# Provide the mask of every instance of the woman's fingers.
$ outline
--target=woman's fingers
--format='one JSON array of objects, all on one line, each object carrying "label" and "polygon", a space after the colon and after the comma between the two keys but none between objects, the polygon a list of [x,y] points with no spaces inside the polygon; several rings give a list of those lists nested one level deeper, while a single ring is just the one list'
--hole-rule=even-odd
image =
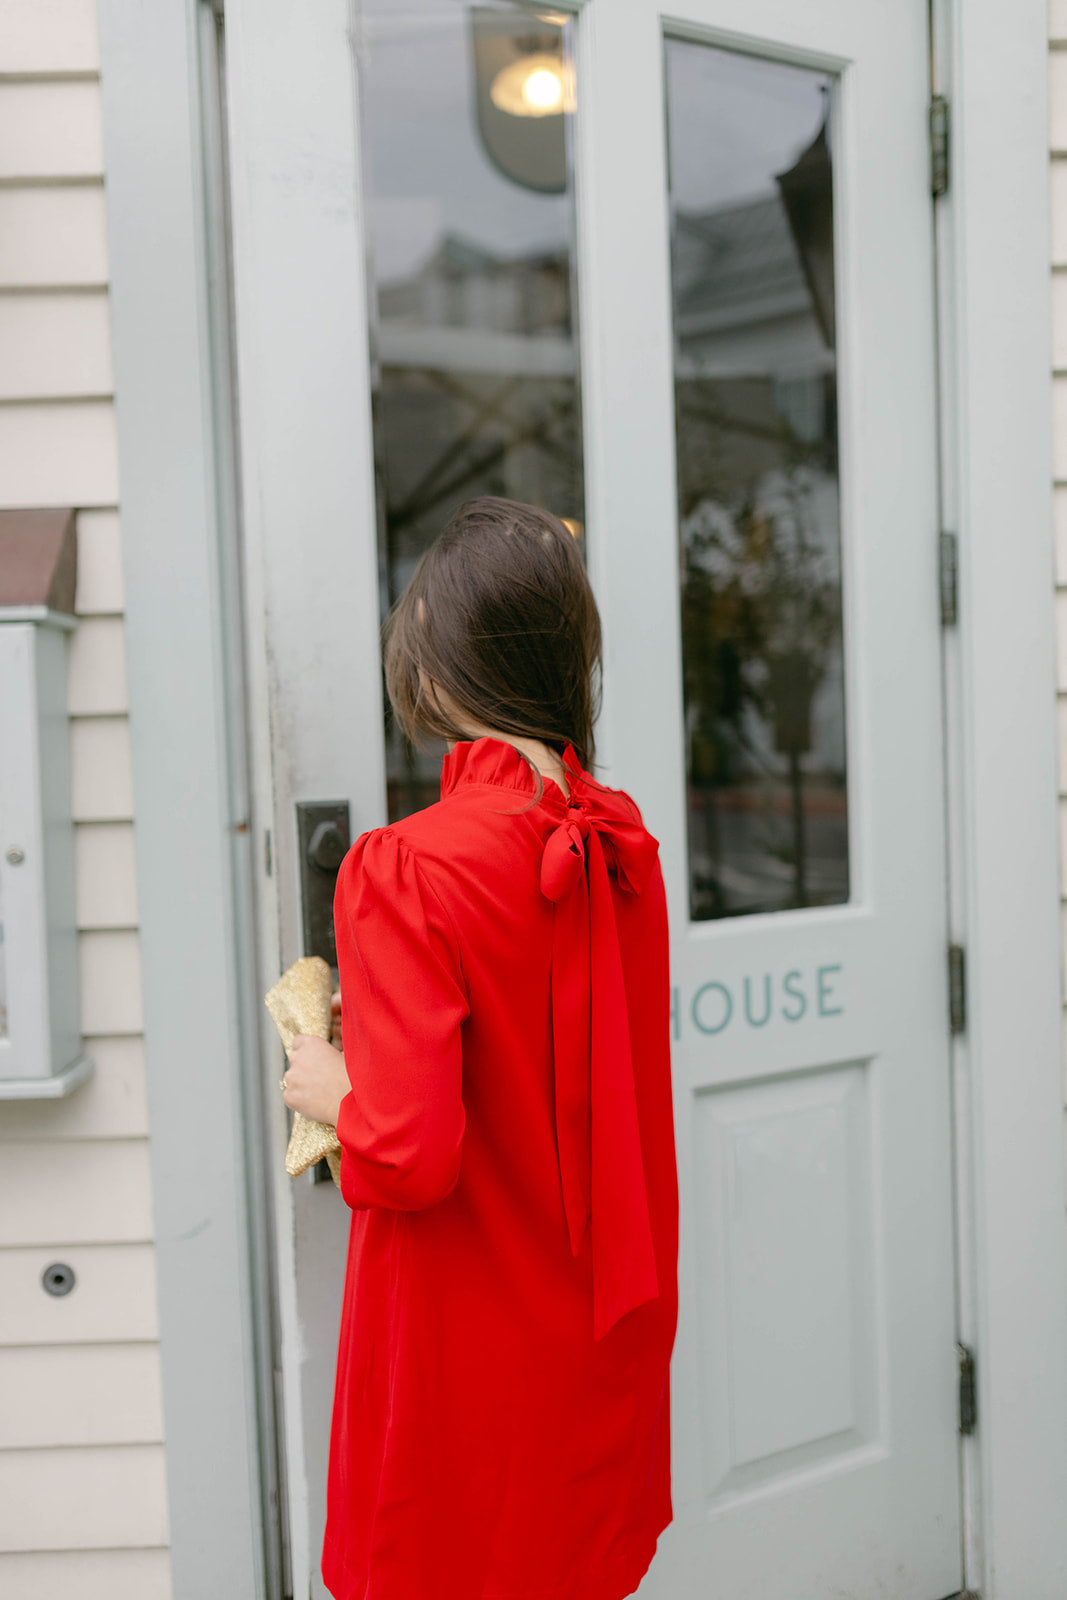
[{"label": "woman's fingers", "polygon": [[314,1120],[326,1123],[335,1123],[341,1100],[349,1089],[343,1058],[326,1040],[312,1036],[298,1035],[291,1043],[289,1051],[290,1058],[283,1085],[283,1097],[287,1106]]}]

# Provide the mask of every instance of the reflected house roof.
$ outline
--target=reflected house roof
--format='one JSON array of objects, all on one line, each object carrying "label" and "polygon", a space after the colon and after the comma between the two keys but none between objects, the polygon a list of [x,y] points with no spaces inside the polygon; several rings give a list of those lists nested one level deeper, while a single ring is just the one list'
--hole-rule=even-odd
[{"label": "reflected house roof", "polygon": [[[477,327],[508,333],[565,330],[569,323],[570,262],[567,245],[509,255],[500,254],[463,235],[447,231],[415,272],[402,279],[394,279],[379,285],[379,308],[383,319],[418,320],[435,325]],[[439,291],[481,284],[483,293],[468,293],[463,299],[442,297]]]},{"label": "reflected house roof", "polygon": [[[380,360],[389,365],[447,370],[504,371],[547,377],[573,374],[576,365],[570,326],[570,259],[567,245],[503,256],[461,234],[447,231],[414,273],[380,284],[378,295]],[[745,372],[815,372],[833,367],[833,359],[822,338],[785,209],[777,193],[706,211],[674,211],[672,260],[675,336],[680,347],[679,377],[691,368],[708,376]]]},{"label": "reflected house roof", "polygon": [[683,341],[727,329],[761,322],[776,317],[811,313],[810,297],[784,208],[776,193],[703,213],[679,210],[674,213],[673,265],[676,334]]},{"label": "reflected house roof", "polygon": [[570,260],[566,245],[506,257],[458,234],[446,233],[415,273],[379,286],[379,358],[385,365],[446,371],[520,374],[531,377],[573,376],[576,369],[570,318]]}]

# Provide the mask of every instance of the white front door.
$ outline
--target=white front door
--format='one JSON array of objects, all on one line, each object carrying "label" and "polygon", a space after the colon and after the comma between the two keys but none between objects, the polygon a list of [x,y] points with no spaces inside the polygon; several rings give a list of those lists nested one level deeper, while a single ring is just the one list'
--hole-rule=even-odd
[{"label": "white front door", "polygon": [[[926,157],[927,11],[921,0],[686,0],[665,20],[651,0],[590,0],[578,11],[444,0],[227,1],[227,50],[246,555],[261,818],[273,841],[263,929],[264,968],[302,953],[296,802],[348,800],[354,834],[434,799],[438,758],[411,753],[382,720],[377,621],[454,505],[480,492],[549,504],[582,540],[604,616],[607,649],[600,774],[634,792],[662,846],[673,920],[675,1088],[682,1201],[682,1311],[673,1382],[675,1518],[641,1592],[671,1600],[941,1600],[960,1586],[938,618],[931,220]],[[284,1389],[295,1593],[323,1593],[316,1575],[346,1213],[330,1185],[280,1186]]]},{"label": "white front door", "polygon": [[593,247],[583,310],[591,317],[589,524],[610,643],[603,738],[612,778],[634,788],[663,844],[674,925],[675,1081],[683,1203],[682,1316],[674,1375],[676,1517],[641,1595],[938,1600],[961,1587],[955,1391],[954,1284],[939,642],[932,224],[927,143],[928,46],[925,4],[840,0],[688,0],[664,22],[652,0],[591,7],[589,148],[583,166]]}]

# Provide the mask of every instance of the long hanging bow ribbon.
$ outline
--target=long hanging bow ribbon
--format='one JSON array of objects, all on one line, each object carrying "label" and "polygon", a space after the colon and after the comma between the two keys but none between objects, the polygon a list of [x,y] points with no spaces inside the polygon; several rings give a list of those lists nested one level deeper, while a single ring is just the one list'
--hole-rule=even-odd
[{"label": "long hanging bow ribbon", "polygon": [[625,1313],[659,1295],[638,1122],[626,995],[609,870],[611,864],[623,889],[639,894],[649,879],[658,844],[638,823],[596,814],[583,800],[569,799],[565,817],[546,839],[539,886],[555,906],[552,960],[552,998],[557,1138],[564,1205],[572,1253],[576,1254],[591,1217],[594,1296],[594,1338],[599,1341]]}]

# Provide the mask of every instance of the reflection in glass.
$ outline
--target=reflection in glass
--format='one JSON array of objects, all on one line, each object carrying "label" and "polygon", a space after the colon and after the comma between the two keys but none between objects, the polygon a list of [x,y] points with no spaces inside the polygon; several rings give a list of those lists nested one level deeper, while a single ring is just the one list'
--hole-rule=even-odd
[{"label": "reflection in glass", "polygon": [[[405,587],[417,560],[459,503],[478,494],[495,494],[547,506],[579,531],[585,522],[575,320],[573,212],[569,151],[573,98],[569,22],[512,4],[465,6],[454,0],[363,0],[361,89],[371,264],[373,408],[382,614]],[[437,799],[441,748],[414,751],[386,715],[389,819],[394,820]]]},{"label": "reflection in glass", "polygon": [[846,901],[849,895],[835,365],[831,81],[827,75],[670,38],[666,45],[684,696],[687,757],[690,914],[695,920]]}]

